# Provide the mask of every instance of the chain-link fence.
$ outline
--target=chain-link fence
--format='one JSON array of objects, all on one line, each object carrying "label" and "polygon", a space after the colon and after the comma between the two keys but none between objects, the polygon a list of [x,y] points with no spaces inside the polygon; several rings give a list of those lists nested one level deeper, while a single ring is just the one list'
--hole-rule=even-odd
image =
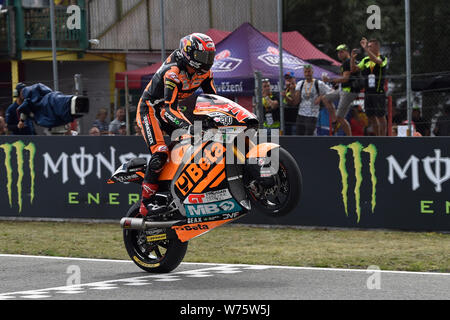
[{"label": "chain-link fence", "polygon": [[[362,60],[366,54],[359,43],[362,37],[379,40],[381,44],[380,54],[388,58],[388,65],[386,70],[387,116],[388,130],[385,134],[404,134],[400,127],[407,122],[408,114],[406,107],[406,62],[405,39],[405,2],[383,1],[350,1],[329,2],[325,1],[295,1],[286,0],[285,5],[285,31],[298,30],[315,45],[330,56],[338,59],[336,48],[341,44],[347,44],[350,51],[355,47],[361,51],[356,60]],[[443,113],[444,105],[450,102],[450,61],[448,54],[450,29],[447,22],[450,17],[450,10],[446,1],[439,1],[428,2],[412,0],[410,5],[411,19],[411,39],[413,103],[412,119],[415,130],[423,136],[434,135],[437,120]],[[366,121],[359,121],[364,124],[364,135],[373,135],[373,129]],[[302,12],[314,13],[301,20],[297,15]],[[365,111],[364,100],[359,100],[354,104],[360,104]],[[349,113],[347,120],[352,120],[353,116]]]},{"label": "chain-link fence", "polygon": [[[375,3],[368,1],[283,0],[283,46],[287,53],[297,57],[316,68],[321,68],[330,74],[340,74],[340,61],[336,49],[339,44],[346,44],[350,52],[355,48],[360,50],[356,60],[361,61],[366,55],[360,44],[361,38],[378,39],[381,45],[380,54],[388,59],[384,86],[386,94],[386,135],[393,135],[404,132],[402,127],[409,117],[406,107],[405,20],[404,1],[380,0]],[[119,1],[101,0],[85,1],[84,9],[87,15],[88,39],[98,39],[99,43],[90,45],[90,50],[153,52],[151,63],[160,59],[155,53],[162,48],[161,8],[164,8],[165,47],[167,51],[177,48],[181,37],[192,32],[208,32],[211,28],[219,31],[223,38],[245,22],[249,22],[259,31],[271,31],[272,35],[264,33],[277,48],[277,1],[271,0],[226,1],[216,0],[172,1],[148,0],[123,0]],[[412,119],[416,130],[423,136],[434,135],[440,123],[446,124],[444,109],[450,98],[450,61],[447,52],[450,47],[450,27],[447,22],[450,17],[450,8],[444,0],[429,2],[411,0],[411,29],[413,104]],[[83,85],[92,100],[92,113],[82,124],[86,134],[99,108],[108,108],[108,120],[112,120],[117,109],[125,106],[125,89],[112,92],[107,64],[97,63],[97,70],[92,64],[93,73],[83,74]],[[375,135],[374,124],[368,120],[363,91],[353,103],[354,107],[345,116],[346,120],[356,128],[351,134]],[[317,121],[316,135],[345,134],[340,124],[334,124],[335,118],[322,101]],[[51,75],[41,77],[47,71],[37,66],[47,62],[37,61],[23,62],[27,70],[21,72],[20,79],[30,83],[42,82],[51,86]],[[299,105],[292,104],[291,97],[282,94],[282,104],[285,108],[285,134],[296,134]],[[80,72],[75,65],[65,62],[60,81],[64,93],[74,92],[73,75]],[[7,106],[11,100],[12,79],[1,75],[0,88],[6,88],[0,98],[1,106]],[[7,43],[7,27],[13,10],[0,16],[0,42]],[[143,88],[141,88],[127,92],[131,120]],[[263,114],[264,108],[262,99],[256,99],[260,92],[250,94],[254,104],[245,106]],[[39,30],[39,25],[28,18],[29,30]],[[279,94],[277,79],[271,79],[272,90]],[[311,55],[307,48],[309,42],[320,54]],[[303,81],[304,76],[295,76],[295,86]],[[302,86],[303,91],[316,90],[313,86]],[[246,44],[253,50],[259,43]],[[133,123],[129,123],[130,131],[133,134]],[[42,36],[48,42],[47,33]],[[268,76],[262,73],[261,80]],[[262,88],[262,81],[256,87]],[[314,78],[322,79],[320,74]]]}]

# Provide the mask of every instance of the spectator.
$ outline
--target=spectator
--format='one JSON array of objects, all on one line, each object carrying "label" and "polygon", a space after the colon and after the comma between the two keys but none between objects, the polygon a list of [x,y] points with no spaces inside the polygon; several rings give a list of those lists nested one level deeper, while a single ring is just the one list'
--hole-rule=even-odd
[{"label": "spectator", "polygon": [[4,117],[0,116],[0,136],[3,135],[7,135],[8,131],[7,133],[7,125],[5,120]]},{"label": "spectator", "polygon": [[108,113],[108,112],[106,108],[100,108],[96,116],[96,119],[93,124],[93,127],[97,127],[102,135],[108,135],[109,133],[109,125],[106,120]]},{"label": "spectator", "polygon": [[118,135],[126,136],[127,135],[127,131],[126,124],[127,123],[123,122],[120,127],[118,133]]},{"label": "spectator", "polygon": [[[342,44],[336,48],[339,59],[342,63],[341,68],[341,78],[330,79],[326,76],[323,76],[323,81],[329,82],[333,85],[341,85],[341,90],[334,90],[328,93],[324,98],[324,104],[327,105],[331,102],[339,101],[339,103],[336,114],[336,120],[333,124],[333,135],[339,125],[347,136],[352,136],[352,131],[350,125],[346,119],[346,117],[350,110],[352,103],[357,97],[362,88],[358,87],[356,78],[359,74],[359,71],[351,73],[351,62],[349,50],[346,44]],[[334,112],[334,108],[332,105],[327,107]],[[332,118],[335,118],[334,113]]]},{"label": "spectator", "polygon": [[396,137],[398,136],[398,125],[393,125],[392,127],[392,131],[391,136]]},{"label": "spectator", "polygon": [[19,128],[19,119],[17,110],[24,101],[20,93],[27,86],[20,82],[16,87],[13,95],[15,99],[14,103],[9,106],[6,112],[6,123],[10,134],[15,135],[36,135],[33,122],[29,118],[24,121],[22,128]]},{"label": "spectator", "polygon": [[438,118],[435,129],[433,131],[436,136],[450,136],[450,102],[444,106],[444,114]]},{"label": "spectator", "polygon": [[412,119],[415,124],[416,128],[416,131],[420,133],[423,136],[430,136],[431,131],[430,130],[431,124],[424,119],[421,115],[421,111],[419,106],[414,106],[413,108],[412,115]]},{"label": "spectator", "polygon": [[262,84],[262,98],[264,118],[264,122],[263,126],[267,129],[280,129],[280,118],[279,97],[279,93],[273,93],[271,90],[270,79],[263,79]]},{"label": "spectator", "polygon": [[406,104],[402,104],[401,106],[397,108],[393,108],[393,119],[392,121],[393,123],[398,125],[402,123],[407,118],[406,113]]},{"label": "spectator", "polygon": [[352,133],[352,136],[366,136],[365,131],[368,125],[368,119],[361,106],[356,106],[352,108],[351,112],[350,125]]},{"label": "spectator", "polygon": [[305,80],[301,81],[297,84],[296,89],[294,104],[299,104],[296,126],[297,126],[296,135],[302,135],[313,136],[316,129],[320,108],[320,104],[324,95],[332,89],[323,82],[324,81],[313,79],[313,67],[310,65],[304,65],[304,72]]},{"label": "spectator", "polygon": [[296,81],[292,74],[293,73],[287,73],[284,78],[285,80],[286,90],[282,91],[282,95],[284,104],[288,106],[294,107],[298,107],[298,105],[295,105],[295,97]]},{"label": "spectator", "polygon": [[367,55],[357,66],[356,63],[357,51],[353,49],[351,60],[352,72],[360,71],[365,80],[365,109],[371,125],[374,129],[376,136],[386,136],[387,132],[386,105],[386,96],[384,88],[386,71],[388,63],[388,59],[380,54],[380,43],[378,40],[374,39],[368,41],[364,38],[359,42]]},{"label": "spectator", "polygon": [[94,127],[91,128],[89,132],[89,135],[92,136],[101,136],[101,133],[99,128],[94,126]]},{"label": "spectator", "polygon": [[119,130],[122,124],[125,123],[126,116],[124,108],[119,108],[116,112],[116,118],[111,122],[109,126],[109,130],[110,134],[117,135],[119,134]]},{"label": "spectator", "polygon": [[284,114],[285,120],[285,134],[294,135],[296,134],[296,119],[298,111],[298,104],[299,103],[295,104],[295,98],[296,80],[293,72],[288,72],[290,73],[286,73],[284,77],[286,86],[286,90],[282,91],[283,102],[285,106]]},{"label": "spectator", "polygon": [[73,123],[68,123],[70,124],[66,124],[64,127],[66,131],[65,130],[64,135],[69,136],[77,136],[79,135],[78,131],[75,130],[73,126]]}]

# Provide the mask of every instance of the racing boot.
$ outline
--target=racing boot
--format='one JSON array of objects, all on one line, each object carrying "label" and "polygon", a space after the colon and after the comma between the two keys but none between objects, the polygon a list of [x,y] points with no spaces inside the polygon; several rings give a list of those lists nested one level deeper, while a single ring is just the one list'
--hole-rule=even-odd
[{"label": "racing boot", "polygon": [[142,199],[139,212],[141,215],[145,217],[159,214],[167,211],[167,206],[159,204],[156,200],[156,194],[160,186],[156,184],[145,183],[145,181],[142,185]]}]

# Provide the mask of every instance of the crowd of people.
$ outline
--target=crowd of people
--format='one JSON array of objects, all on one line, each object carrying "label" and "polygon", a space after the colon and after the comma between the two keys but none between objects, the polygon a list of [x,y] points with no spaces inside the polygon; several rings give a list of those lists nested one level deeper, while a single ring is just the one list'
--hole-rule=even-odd
[{"label": "crowd of people", "polygon": [[[96,116],[96,119],[93,123],[92,127],[89,131],[89,136],[123,136],[127,135],[126,114],[124,108],[118,108],[116,112],[114,120],[112,120],[109,124],[107,120],[108,114],[108,110],[105,108],[100,108]],[[140,131],[135,121],[133,126],[134,135],[140,135]]]},{"label": "crowd of people", "polygon": [[[45,101],[49,103],[61,97],[68,100],[58,92],[51,93],[50,89],[41,84],[37,84],[29,87],[20,82],[15,88],[13,95],[14,101],[7,109],[0,108],[0,135],[37,135],[36,125],[42,124],[42,121],[37,124],[36,117],[36,113],[39,112],[33,104],[37,104],[35,101]],[[115,119],[109,123],[107,122],[108,112],[107,108],[100,108],[89,132],[89,136],[114,135],[127,135],[126,117],[124,108],[119,108],[116,112]],[[78,121],[74,116],[65,121],[56,124],[66,123],[57,127],[60,129],[56,131],[56,134],[71,135],[80,135]],[[48,122],[48,112],[40,116]],[[135,124],[133,130],[138,136],[140,132]],[[51,99],[45,96],[49,93],[54,95]],[[24,106],[31,110],[30,111],[24,110]],[[69,103],[66,108],[72,108]],[[35,97],[39,95],[40,100]],[[30,93],[27,95],[26,89]],[[54,105],[51,110],[55,110]]]},{"label": "crowd of people", "polygon": [[[388,135],[387,110],[387,99],[385,89],[385,81],[388,59],[380,53],[380,42],[376,39],[368,40],[364,38],[359,42],[366,56],[358,63],[357,58],[361,52],[360,48],[351,50],[345,43],[336,48],[337,58],[342,62],[339,76],[331,79],[325,72],[320,80],[314,78],[314,66],[304,64],[304,80],[297,81],[293,73],[285,74],[285,89],[281,93],[285,110],[286,134],[306,136],[321,135],[371,136],[399,136],[399,126],[407,125],[405,115],[394,108],[392,118],[392,132]],[[0,111],[0,135],[36,135],[35,124],[28,118],[21,118],[19,111],[24,103],[23,91],[26,85],[20,83],[16,88],[14,95],[15,101],[6,110]],[[114,120],[108,123],[108,109],[100,108],[93,123],[88,132],[90,136],[127,135],[126,113],[124,108],[117,108]],[[278,92],[272,92],[270,79],[262,79],[263,129],[281,129],[280,96]],[[442,116],[437,120],[434,130],[431,129],[431,123],[422,118],[420,107],[414,107],[412,114],[412,124],[416,136],[449,135],[450,120],[449,122],[450,105],[446,105]],[[78,135],[77,121],[65,125],[65,135]],[[130,132],[139,136],[141,131],[135,121]],[[322,119],[323,110],[327,111],[327,124]],[[364,92],[364,103],[360,103],[360,95]],[[319,133],[320,127],[327,128]],[[36,89],[42,91],[42,86]]]},{"label": "crowd of people", "polygon": [[[332,79],[326,74],[322,74],[322,79],[313,78],[314,70],[313,65],[304,65],[304,80],[297,82],[293,73],[285,73],[285,90],[281,92],[285,109],[285,134],[309,136],[318,135],[373,136],[394,136],[403,135],[398,129],[407,127],[406,106],[401,113],[398,109],[393,108],[392,123],[392,132],[388,133],[387,108],[387,99],[385,89],[386,70],[388,65],[388,59],[380,53],[380,42],[376,39],[368,40],[364,38],[359,42],[366,56],[360,61],[356,61],[361,49],[354,49],[350,51],[346,44],[341,44],[336,48],[337,56],[342,63],[339,77]],[[431,122],[423,118],[421,108],[415,105],[412,112],[413,136],[430,136],[432,132],[436,136],[449,136],[450,124],[449,118],[450,110],[449,102],[444,108],[443,115],[438,118],[433,131],[431,129]],[[280,97],[276,92],[272,92],[269,79],[263,79],[262,87],[264,123],[264,127],[268,129],[280,129]],[[324,124],[322,114],[329,116]],[[364,92],[364,99],[359,98]],[[328,113],[321,113],[324,109]]]},{"label": "crowd of people", "polygon": [[[89,136],[117,136],[121,135],[123,136],[127,135],[127,128],[125,120],[125,112],[123,107],[117,110],[115,119],[109,123],[107,120],[108,112],[106,108],[101,108],[98,112],[96,118],[88,132]],[[9,108],[8,108],[6,113],[0,111],[0,135],[37,135],[33,122],[29,121],[20,128],[14,107],[16,102]],[[76,119],[74,122],[65,125],[63,131],[58,133],[59,134],[73,136],[80,135],[78,122]],[[140,131],[135,124],[134,128],[132,130],[134,135],[140,135]]]},{"label": "crowd of people", "polygon": [[[355,49],[350,51],[347,45],[341,44],[336,48],[337,56],[342,63],[339,77],[331,79],[327,74],[323,74],[321,79],[315,79],[313,65],[304,65],[304,80],[297,82],[291,73],[285,74],[286,89],[281,93],[286,106],[292,110],[296,111],[295,129],[291,134],[311,136],[316,134],[320,112],[322,108],[326,108],[331,123],[330,134],[334,135],[341,131],[347,136],[367,135],[382,136],[387,136],[387,108],[385,88],[385,77],[388,61],[386,57],[380,54],[380,42],[375,39],[368,40],[364,38],[359,42],[366,55],[359,63],[356,60],[361,50]],[[270,118],[279,119],[279,103],[270,102],[276,95],[267,89],[269,83],[266,78],[263,82],[263,104],[266,123],[270,122]],[[364,108],[356,102],[361,91],[365,92]],[[287,122],[292,122],[293,118],[288,112]],[[276,120],[273,124],[280,124]]]}]

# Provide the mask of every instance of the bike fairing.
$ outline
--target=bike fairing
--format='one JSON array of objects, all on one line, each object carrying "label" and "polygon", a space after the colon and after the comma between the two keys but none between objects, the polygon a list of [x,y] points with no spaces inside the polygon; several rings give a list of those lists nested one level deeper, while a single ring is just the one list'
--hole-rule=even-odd
[{"label": "bike fairing", "polygon": [[[157,195],[159,200],[166,201],[168,210],[163,213],[142,218],[138,211],[139,207],[135,205],[130,209],[126,217],[122,219],[121,225],[124,230],[124,242],[131,259],[141,268],[149,272],[169,272],[177,267],[186,253],[188,241],[224,224],[231,222],[248,213],[251,209],[250,201],[260,210],[266,214],[280,216],[288,213],[297,205],[301,191],[301,174],[293,158],[278,145],[271,143],[264,143],[249,146],[250,151],[240,155],[243,162],[226,163],[227,151],[241,152],[233,147],[237,136],[258,125],[256,116],[232,101],[215,95],[203,95],[198,98],[195,115],[214,121],[206,121],[207,129],[215,128],[221,132],[210,139],[203,137],[200,143],[193,143],[189,138],[178,141],[172,146],[169,161],[160,174],[159,179],[163,188]],[[135,159],[121,166],[111,179],[110,183],[127,181],[141,183],[146,161],[142,159]],[[259,160],[268,159],[277,148],[280,152],[278,172],[263,175],[262,171],[267,163]],[[220,121],[220,115],[230,117],[233,121],[224,126]],[[229,139],[234,132],[236,138]],[[228,155],[233,157],[233,152]]]}]

